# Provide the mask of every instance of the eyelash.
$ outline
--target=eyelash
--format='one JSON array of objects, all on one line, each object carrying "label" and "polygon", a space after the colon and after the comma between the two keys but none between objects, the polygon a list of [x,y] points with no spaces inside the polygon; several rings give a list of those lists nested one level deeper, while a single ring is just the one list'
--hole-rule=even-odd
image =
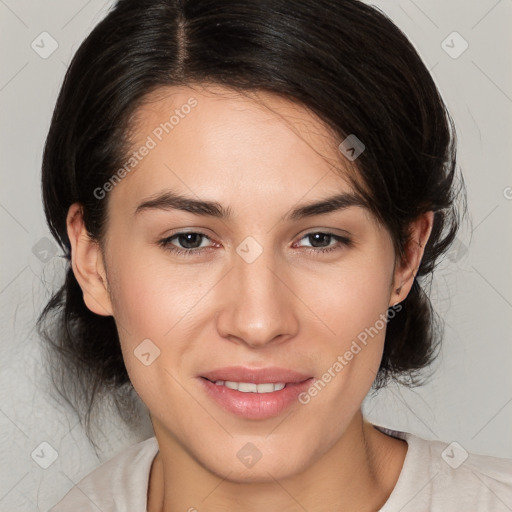
[{"label": "eyelash", "polygon": [[[180,232],[159,241],[158,244],[166,250],[180,256],[190,257],[199,253],[206,249],[211,249],[212,247],[189,249],[183,249],[172,244],[171,241],[181,235],[192,234],[200,235],[202,237],[211,240],[207,235],[199,232]],[[305,252],[316,254],[323,254],[342,249],[342,246],[348,247],[352,246],[352,240],[346,237],[323,231],[315,231],[305,234],[300,240],[315,234],[321,234],[326,235],[337,240],[340,245],[336,245],[328,247],[322,248],[307,247]]]}]

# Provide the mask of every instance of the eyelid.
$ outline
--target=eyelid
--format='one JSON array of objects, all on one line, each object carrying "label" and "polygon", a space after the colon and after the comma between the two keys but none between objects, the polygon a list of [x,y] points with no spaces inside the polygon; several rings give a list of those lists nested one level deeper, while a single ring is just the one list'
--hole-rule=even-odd
[{"label": "eyelid", "polygon": [[340,228],[328,227],[321,227],[317,227],[307,228],[299,232],[293,239],[299,240],[309,235],[317,233],[322,233],[331,235],[334,237],[339,237],[348,239],[352,239],[352,234],[348,231]]},{"label": "eyelid", "polygon": [[171,246],[177,250],[190,253],[194,252],[196,253],[200,252],[205,249],[210,249],[212,246],[198,248],[196,249],[187,249],[181,248],[171,243],[171,239],[177,238],[181,235],[190,234],[196,234],[203,238],[207,239],[211,242],[216,243],[211,236],[196,228],[187,230],[181,229],[163,237],[162,239],[158,240],[158,245],[167,248]]},{"label": "eyelid", "polygon": [[314,255],[320,255],[324,254],[331,252],[342,250],[344,248],[352,247],[354,244],[352,238],[348,236],[344,235],[340,235],[328,230],[317,229],[306,233],[298,239],[299,242],[310,235],[320,233],[328,236],[335,240],[337,243],[333,245],[329,245],[325,247],[320,247],[316,248],[311,246],[304,246],[303,250]]}]

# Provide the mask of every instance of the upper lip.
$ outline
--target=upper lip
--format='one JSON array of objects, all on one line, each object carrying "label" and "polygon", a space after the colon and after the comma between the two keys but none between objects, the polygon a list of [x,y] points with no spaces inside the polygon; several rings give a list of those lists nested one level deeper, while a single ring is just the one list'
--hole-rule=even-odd
[{"label": "upper lip", "polygon": [[311,375],[307,375],[296,371],[279,367],[251,368],[239,366],[231,366],[212,370],[202,374],[201,376],[213,382],[220,380],[225,381],[242,382],[259,384],[264,383],[290,383],[301,382],[312,377]]}]

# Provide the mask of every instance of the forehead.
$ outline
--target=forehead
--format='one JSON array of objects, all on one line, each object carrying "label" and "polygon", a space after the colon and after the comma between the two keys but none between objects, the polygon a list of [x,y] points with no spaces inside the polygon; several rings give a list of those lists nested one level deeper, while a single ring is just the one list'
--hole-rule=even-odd
[{"label": "forehead", "polygon": [[130,151],[125,157],[126,162],[131,161],[127,178],[115,192],[134,198],[153,193],[163,186],[204,197],[213,195],[220,201],[233,199],[233,194],[250,192],[255,199],[260,195],[262,200],[274,201],[279,193],[285,194],[288,201],[311,193],[311,198],[337,190],[353,191],[347,176],[353,171],[338,150],[337,137],[329,127],[302,105],[264,91],[239,92],[218,86],[197,86],[162,88],[149,95],[131,119]]}]

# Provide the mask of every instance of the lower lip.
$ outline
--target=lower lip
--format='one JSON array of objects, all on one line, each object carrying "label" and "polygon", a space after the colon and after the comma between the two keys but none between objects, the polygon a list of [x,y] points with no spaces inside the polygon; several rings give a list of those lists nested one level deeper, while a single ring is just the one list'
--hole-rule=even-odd
[{"label": "lower lip", "polygon": [[313,381],[313,377],[301,382],[288,384],[281,390],[268,393],[246,393],[231,389],[223,385],[217,385],[203,377],[199,377],[207,394],[219,405],[232,414],[249,419],[265,419],[277,416],[294,403],[298,403],[298,395],[308,389]]}]

